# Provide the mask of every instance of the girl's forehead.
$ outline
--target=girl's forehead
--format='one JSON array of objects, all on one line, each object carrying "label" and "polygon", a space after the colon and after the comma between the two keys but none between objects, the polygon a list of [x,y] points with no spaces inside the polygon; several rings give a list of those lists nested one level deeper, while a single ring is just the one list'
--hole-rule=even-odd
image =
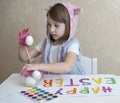
[{"label": "girl's forehead", "polygon": [[51,24],[52,23],[57,24],[55,23],[60,23],[60,22],[53,20],[49,15],[47,18],[47,22]]}]

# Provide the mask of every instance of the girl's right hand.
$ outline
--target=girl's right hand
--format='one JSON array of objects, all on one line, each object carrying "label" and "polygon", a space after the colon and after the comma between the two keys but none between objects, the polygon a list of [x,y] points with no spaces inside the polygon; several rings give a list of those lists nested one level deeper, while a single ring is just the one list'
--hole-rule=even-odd
[{"label": "girl's right hand", "polygon": [[30,35],[29,30],[27,27],[26,29],[25,29],[21,32],[19,34],[19,44],[23,46],[29,46],[25,43],[26,37]]}]

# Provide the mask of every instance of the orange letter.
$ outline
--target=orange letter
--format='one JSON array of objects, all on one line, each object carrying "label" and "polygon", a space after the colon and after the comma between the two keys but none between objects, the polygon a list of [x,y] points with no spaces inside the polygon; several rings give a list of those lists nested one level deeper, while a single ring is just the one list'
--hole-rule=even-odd
[{"label": "orange letter", "polygon": [[44,82],[43,86],[46,87],[52,87],[52,80],[46,81],[48,80],[44,80]]},{"label": "orange letter", "polygon": [[70,90],[65,93],[69,94],[76,94],[76,88],[73,88],[73,90]]}]

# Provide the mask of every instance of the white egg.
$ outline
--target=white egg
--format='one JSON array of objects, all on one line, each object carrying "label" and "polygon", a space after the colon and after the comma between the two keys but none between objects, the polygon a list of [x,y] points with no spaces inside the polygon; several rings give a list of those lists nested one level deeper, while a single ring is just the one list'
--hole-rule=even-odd
[{"label": "white egg", "polygon": [[39,81],[41,79],[41,75],[42,76],[40,71],[35,71],[32,73],[32,77],[36,80]]},{"label": "white egg", "polygon": [[25,41],[26,45],[31,46],[33,43],[33,38],[30,34],[29,36],[27,36]]},{"label": "white egg", "polygon": [[25,82],[26,86],[35,86],[37,82],[34,78],[30,77],[28,77],[24,79],[24,84]]},{"label": "white egg", "polygon": [[25,82],[25,77],[23,76],[21,76],[21,79],[24,84]]}]

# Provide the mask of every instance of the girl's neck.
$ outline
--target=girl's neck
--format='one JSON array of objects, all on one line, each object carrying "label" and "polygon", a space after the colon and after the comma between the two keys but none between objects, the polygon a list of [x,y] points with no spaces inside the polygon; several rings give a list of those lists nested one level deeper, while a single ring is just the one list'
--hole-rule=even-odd
[{"label": "girl's neck", "polygon": [[60,45],[61,43],[59,41],[55,41],[54,40],[53,45]]}]

